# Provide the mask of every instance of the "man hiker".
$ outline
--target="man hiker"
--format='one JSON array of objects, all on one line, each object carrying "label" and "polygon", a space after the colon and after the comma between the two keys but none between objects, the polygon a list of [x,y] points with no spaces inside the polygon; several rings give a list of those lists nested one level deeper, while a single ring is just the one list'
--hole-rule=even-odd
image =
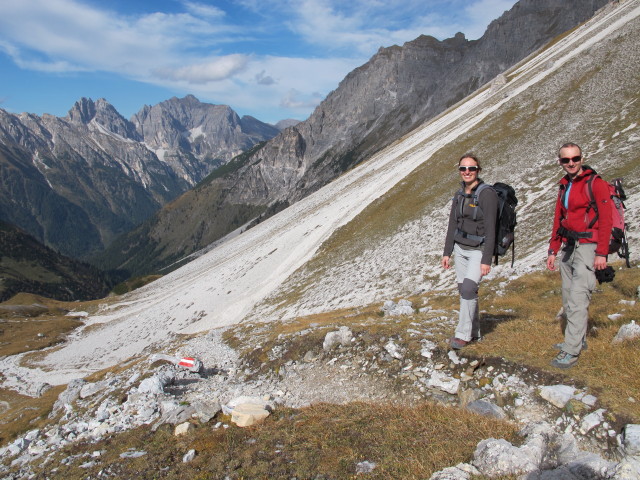
[{"label": "man hiker", "polygon": [[607,266],[607,258],[612,227],[611,212],[611,200],[606,182],[598,176],[591,179],[594,201],[593,205],[588,189],[588,181],[595,172],[584,164],[581,148],[573,143],[566,143],[559,149],[558,162],[566,174],[559,182],[560,187],[556,204],[553,229],[548,252],[547,265],[548,270],[555,270],[557,254],[561,256],[559,267],[562,281],[562,299],[566,323],[564,343],[555,345],[560,351],[550,364],[559,368],[571,368],[576,362],[586,342],[589,303],[596,284],[595,270],[604,270]]}]

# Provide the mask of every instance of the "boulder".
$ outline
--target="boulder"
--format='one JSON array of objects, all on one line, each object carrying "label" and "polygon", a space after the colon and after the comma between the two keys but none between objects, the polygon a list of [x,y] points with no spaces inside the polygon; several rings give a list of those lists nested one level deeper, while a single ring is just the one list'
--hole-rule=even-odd
[{"label": "boulder", "polygon": [[522,447],[516,447],[504,439],[497,439],[491,438],[481,441],[478,445],[474,453],[474,458],[473,465],[484,475],[488,477],[493,477],[511,475],[519,475],[534,472],[539,468],[540,455]]},{"label": "boulder", "polygon": [[576,390],[574,387],[563,385],[555,385],[551,386],[544,386],[540,388],[540,396],[558,408],[562,409],[573,396]]},{"label": "boulder", "polygon": [[624,438],[623,443],[624,450],[626,455],[631,456],[640,456],[640,425],[636,424],[627,424],[624,430],[623,437]]},{"label": "boulder", "polygon": [[81,390],[86,383],[84,379],[79,378],[71,381],[67,386],[67,387],[58,397],[58,398],[54,404],[52,411],[49,415],[49,419],[55,417],[59,411],[63,409],[68,405],[69,406],[79,398]]},{"label": "boulder", "polygon": [[620,343],[626,340],[634,339],[640,337],[640,325],[636,324],[635,321],[632,321],[628,324],[622,325],[616,335],[612,341],[612,343]]},{"label": "boulder", "polygon": [[249,403],[245,403],[236,406],[233,410],[231,416],[231,421],[240,427],[246,427],[254,425],[262,421],[269,416],[270,412],[263,407],[262,405]]},{"label": "boulder", "polygon": [[174,430],[174,436],[180,436],[188,434],[191,431],[195,428],[194,425],[188,422],[184,422],[176,426]]},{"label": "boulder", "polygon": [[323,345],[323,350],[328,351],[338,344],[343,346],[347,346],[352,342],[353,335],[350,329],[346,326],[342,326],[339,330],[327,333],[324,340]]},{"label": "boulder", "polygon": [[434,371],[430,378],[429,378],[427,382],[428,386],[433,388],[437,388],[451,394],[457,394],[460,383],[460,380],[449,376],[445,372],[439,371]]}]

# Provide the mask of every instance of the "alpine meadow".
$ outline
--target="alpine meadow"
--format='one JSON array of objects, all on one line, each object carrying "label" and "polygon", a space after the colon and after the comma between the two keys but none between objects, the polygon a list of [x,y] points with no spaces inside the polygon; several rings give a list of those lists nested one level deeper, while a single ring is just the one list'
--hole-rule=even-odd
[{"label": "alpine meadow", "polygon": [[[640,126],[640,0],[596,1],[522,0],[489,27],[482,40],[468,42],[462,34],[442,42],[427,37],[379,51],[370,62],[349,74],[306,121],[280,130],[244,117],[243,135],[223,154],[204,154],[206,135],[173,144],[164,164],[133,140],[136,122],[118,124],[130,158],[144,159],[169,190],[150,193],[130,178],[122,183],[121,198],[143,198],[146,211],[140,218],[107,214],[107,207],[92,219],[84,212],[95,242],[90,252],[74,245],[84,261],[133,274],[117,293],[91,300],[54,299],[25,290],[1,304],[0,472],[4,478],[329,479],[640,479],[640,229]],[[571,370],[558,370],[549,364],[562,337],[560,274],[544,268],[560,177],[557,149],[568,141],[581,145],[587,163],[606,179],[623,178],[631,267],[611,254],[616,279],[596,286],[589,311],[588,347]],[[509,251],[480,283],[482,340],[454,352],[447,344],[458,319],[459,299],[454,271],[442,269],[441,260],[452,197],[459,188],[458,159],[470,151],[482,160],[482,180],[512,185],[518,198],[514,266]],[[400,59],[430,60],[440,74],[408,93],[397,92],[392,81],[376,83],[398,65]],[[191,105],[203,113],[212,109],[191,97],[171,100],[154,110],[157,119]],[[77,111],[114,115],[105,103],[85,100],[73,108]],[[96,288],[104,288],[102,274],[90,266]],[[397,76],[402,85],[420,82],[420,76]],[[80,207],[56,194],[69,213]],[[95,139],[105,132],[89,121]],[[18,146],[0,148],[3,160]]]}]

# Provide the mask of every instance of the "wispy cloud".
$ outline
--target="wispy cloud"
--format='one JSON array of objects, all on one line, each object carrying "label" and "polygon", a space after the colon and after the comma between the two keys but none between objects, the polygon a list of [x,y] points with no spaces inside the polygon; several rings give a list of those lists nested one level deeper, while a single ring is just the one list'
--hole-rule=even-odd
[{"label": "wispy cloud", "polygon": [[349,71],[367,61],[380,47],[403,43],[425,33],[444,38],[462,30],[472,38],[480,35],[490,20],[512,6],[515,0],[478,0],[471,2],[459,0],[352,0],[237,0],[228,5],[233,11],[204,2],[184,0],[174,4],[179,10],[154,12],[152,0],[148,4],[151,10],[136,14],[113,11],[108,3],[100,8],[79,0],[0,0],[0,50],[22,69],[51,73],[102,72],[200,95],[203,100],[228,103],[235,108],[251,107],[265,110],[270,104],[307,114]]},{"label": "wispy cloud", "polygon": [[154,71],[159,78],[196,84],[205,84],[230,78],[245,68],[249,60],[247,56],[234,54],[213,59],[211,61],[174,68],[160,68]]}]

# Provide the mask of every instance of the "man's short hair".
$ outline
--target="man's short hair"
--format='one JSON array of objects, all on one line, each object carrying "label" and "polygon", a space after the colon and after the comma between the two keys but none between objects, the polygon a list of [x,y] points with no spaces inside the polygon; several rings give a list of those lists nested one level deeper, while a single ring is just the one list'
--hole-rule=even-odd
[{"label": "man's short hair", "polygon": [[574,143],[569,142],[562,145],[558,151],[558,156],[560,159],[560,153],[562,149],[567,148],[573,147],[578,148],[579,152],[580,150],[580,154],[582,157],[582,150],[580,146]]}]

